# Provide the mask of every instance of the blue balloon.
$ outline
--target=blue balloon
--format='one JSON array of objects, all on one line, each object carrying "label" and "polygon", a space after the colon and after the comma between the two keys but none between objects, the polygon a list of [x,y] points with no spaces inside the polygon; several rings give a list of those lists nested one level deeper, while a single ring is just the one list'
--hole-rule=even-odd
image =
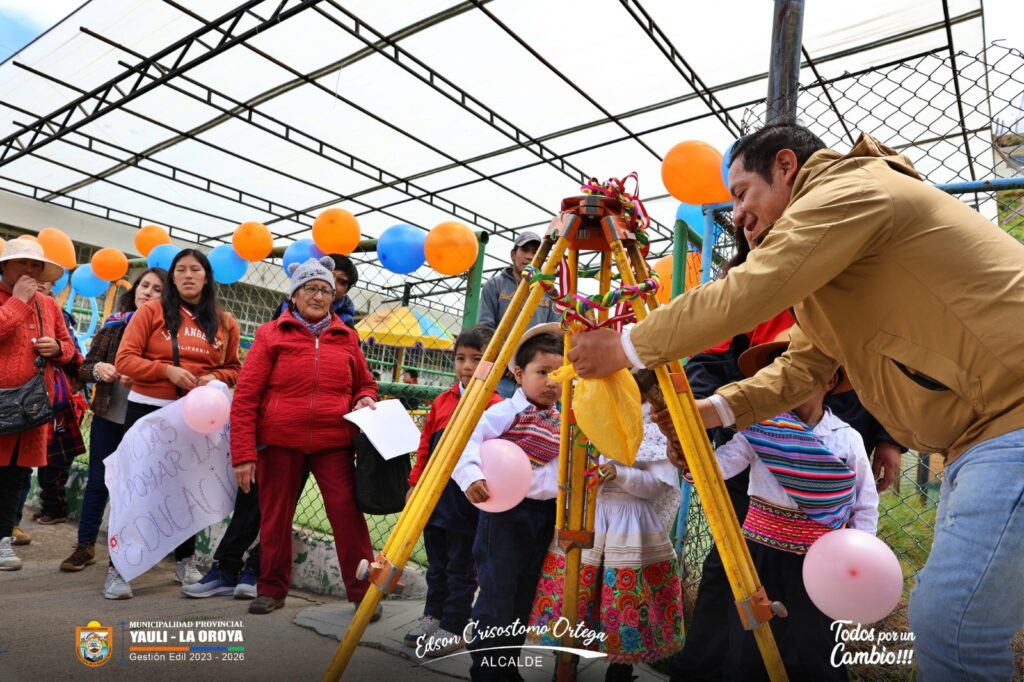
[{"label": "blue balloon", "polygon": [[677,209],[675,219],[685,221],[689,227],[699,233],[703,232],[704,218],[701,206],[681,203]]},{"label": "blue balloon", "polygon": [[734,140],[726,149],[723,155],[723,159],[721,167],[722,178],[725,185],[728,189],[729,184],[728,177],[730,164],[732,163],[731,156],[733,146],[737,143]]},{"label": "blue balloon", "polygon": [[90,264],[83,264],[76,269],[71,277],[71,287],[80,295],[86,297],[96,297],[102,295],[111,284],[96,276],[93,272]]},{"label": "blue balloon", "polygon": [[315,244],[312,239],[301,239],[288,246],[283,255],[283,267],[286,273],[288,273],[288,267],[293,263],[303,263],[311,258],[318,259],[325,255]]},{"label": "blue balloon", "polygon": [[213,270],[213,279],[220,284],[232,284],[240,280],[246,274],[248,263],[237,254],[231,244],[221,244],[213,249],[207,256]]},{"label": "blue balloon", "polygon": [[160,244],[152,249],[147,257],[147,265],[151,268],[161,268],[169,271],[173,260],[176,255],[181,249],[173,244]]},{"label": "blue balloon", "polygon": [[424,244],[427,236],[427,232],[406,224],[397,224],[384,231],[379,238],[377,244],[378,256],[383,267],[396,274],[409,274],[422,266],[425,260]]},{"label": "blue balloon", "polygon": [[59,294],[65,289],[69,282],[70,276],[70,270],[65,269],[63,274],[54,284],[52,290],[52,294],[55,295]]}]

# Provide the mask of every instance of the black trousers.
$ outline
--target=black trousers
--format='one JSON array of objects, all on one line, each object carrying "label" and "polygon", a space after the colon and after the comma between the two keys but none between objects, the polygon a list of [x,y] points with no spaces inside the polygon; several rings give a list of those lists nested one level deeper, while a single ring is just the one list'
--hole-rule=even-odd
[{"label": "black trousers", "polygon": [[[238,489],[234,508],[229,524],[214,554],[213,560],[217,561],[222,574],[239,575],[245,567],[259,576],[260,564],[260,543],[253,544],[257,539],[260,526],[260,512],[258,494],[258,484],[252,484],[249,494]],[[307,466],[303,472],[300,485],[296,493],[297,499],[300,498],[309,476],[309,470]],[[250,551],[243,562],[246,550]]]},{"label": "black trousers", "polygon": [[68,510],[66,491],[71,465],[75,457],[62,452],[50,455],[46,466],[38,468],[37,477],[40,489],[40,500],[42,513],[54,518],[67,516]]},{"label": "black trousers", "polygon": [[[129,400],[127,404],[124,426],[124,434],[141,418],[161,408],[160,407],[146,404],[139,403]],[[178,561],[195,556],[195,536],[192,536],[176,548],[174,552],[174,558]]]},{"label": "black trousers", "polygon": [[[729,615],[735,613],[735,601],[717,547],[713,545],[704,563],[690,626],[687,630],[684,648],[670,660],[671,682],[695,681],[706,682],[723,680],[725,661],[729,653]],[[746,493],[748,482],[748,474],[747,470],[726,482],[728,492],[740,524],[744,521],[749,505],[749,499]]]},{"label": "black trousers", "polygon": [[[802,569],[805,556],[768,547],[748,540],[748,546],[756,569],[770,599],[782,601],[788,611],[787,618],[773,618],[770,622],[772,632],[779,649],[789,680],[806,680],[844,682],[848,679],[845,666],[832,666],[830,659],[832,651],[836,645],[834,634],[831,629],[832,620],[818,609],[810,599],[803,584]],[[768,681],[768,675],[752,632],[743,629],[738,612],[734,608],[729,610],[728,652],[723,679],[737,682]]]},{"label": "black trousers", "polygon": [[17,465],[19,443],[16,444],[12,452],[10,464],[0,467],[0,538],[7,538],[12,536],[13,531],[21,504],[21,494],[25,471],[32,470]]}]

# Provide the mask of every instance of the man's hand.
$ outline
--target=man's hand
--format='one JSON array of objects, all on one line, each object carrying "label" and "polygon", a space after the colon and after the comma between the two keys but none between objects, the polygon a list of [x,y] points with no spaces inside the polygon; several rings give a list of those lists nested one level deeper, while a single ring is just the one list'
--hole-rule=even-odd
[{"label": "man's hand", "polygon": [[723,426],[720,416],[709,399],[699,399],[695,401],[705,428],[709,429]]},{"label": "man's hand", "polygon": [[877,491],[880,493],[890,487],[899,473],[901,453],[898,447],[890,443],[880,442],[874,448],[872,459],[872,469],[876,482]]},{"label": "man's hand", "polygon": [[22,275],[16,282],[12,291],[13,295],[24,303],[28,303],[37,292],[37,280],[27,275]]},{"label": "man's hand", "polygon": [[195,388],[198,384],[197,378],[189,371],[177,366],[168,366],[166,370],[166,376],[173,384],[187,391]]},{"label": "man's hand", "polygon": [[366,407],[372,409],[376,409],[374,400],[368,396],[364,396],[359,399],[354,405],[354,409],[360,409]]},{"label": "man's hand", "polygon": [[573,364],[577,374],[583,378],[598,378],[608,376],[621,369],[631,368],[631,364],[621,345],[620,332],[605,328],[576,334],[572,338],[572,346],[568,354],[568,360]]},{"label": "man's hand", "polygon": [[465,492],[466,498],[473,504],[485,502],[489,499],[490,495],[486,483],[486,482],[483,478],[472,483]]},{"label": "man's hand", "polygon": [[39,355],[46,358],[56,357],[60,351],[59,345],[56,340],[50,337],[41,337],[34,339],[34,348]]},{"label": "man's hand", "polygon": [[251,485],[256,482],[256,465],[254,461],[234,466],[237,483],[244,493],[250,493]]}]

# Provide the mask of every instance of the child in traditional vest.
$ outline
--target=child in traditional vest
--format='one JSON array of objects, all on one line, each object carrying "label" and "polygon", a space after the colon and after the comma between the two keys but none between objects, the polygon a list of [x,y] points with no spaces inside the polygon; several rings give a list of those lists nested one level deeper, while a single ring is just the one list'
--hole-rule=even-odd
[{"label": "child in traditional vest", "polygon": [[[876,533],[878,494],[862,439],[854,429],[831,413],[822,403],[826,395],[851,388],[840,370],[826,385],[793,410],[746,428],[716,450],[716,459],[726,479],[750,467],[750,505],[743,528],[758,575],[770,600],[783,602],[789,617],[771,619],[771,627],[790,680],[847,680],[846,668],[833,666],[829,657],[835,645],[832,621],[812,603],[803,585],[802,571],[805,553],[816,539],[833,530],[845,527]],[[753,634],[742,627],[737,610],[731,608],[728,656],[725,663],[726,680],[768,679]],[[789,341],[778,341],[758,345],[741,354],[738,366],[749,377],[783,353]]]},{"label": "child in traditional vest", "polygon": [[[475,565],[472,556],[473,541],[477,530],[479,511],[469,502],[453,480],[449,481],[423,532],[428,568],[426,575],[427,589],[423,619],[403,638],[409,646],[419,646],[425,642],[428,657],[437,657],[449,654],[461,647],[463,630],[467,624],[477,586]],[[408,480],[411,494],[476,370],[493,333],[489,327],[478,325],[461,331],[454,344],[454,362],[457,381],[451,389],[436,397],[426,418],[416,461]],[[500,396],[494,392],[487,406],[501,402]]]},{"label": "child in traditional vest", "polygon": [[[557,406],[561,386],[550,379],[549,374],[563,365],[563,341],[558,324],[550,323],[534,327],[524,333],[510,366],[519,387],[511,398],[492,406],[484,413],[461,457],[453,476],[470,501],[478,504],[490,498],[487,483],[481,472],[479,450],[483,441],[496,438],[511,441],[523,449],[533,466],[533,476],[526,498],[508,511],[497,513],[481,512],[473,549],[480,589],[472,611],[472,619],[476,625],[474,639],[466,645],[472,652],[472,680],[499,680],[518,679],[517,661],[545,553],[553,534],[558,480],[558,460],[561,417]],[[493,651],[478,651],[494,647],[512,647]]]},{"label": "child in traditional vest", "polygon": [[[589,632],[601,633],[604,638],[574,644],[579,647],[591,648],[607,654],[606,682],[632,682],[634,663],[652,663],[672,655],[682,647],[682,599],[678,560],[668,533],[680,505],[679,473],[667,458],[667,439],[650,419],[650,412],[664,409],[664,402],[652,370],[643,370],[634,375],[643,395],[644,437],[632,467],[600,457],[601,464],[593,474],[601,484],[595,516],[593,547],[582,550],[577,617],[563,619],[563,592],[566,557],[556,541],[551,544],[543,566],[530,619],[531,637],[550,647],[560,645],[559,629],[584,624]],[[663,519],[658,508],[662,506],[669,508]]]}]

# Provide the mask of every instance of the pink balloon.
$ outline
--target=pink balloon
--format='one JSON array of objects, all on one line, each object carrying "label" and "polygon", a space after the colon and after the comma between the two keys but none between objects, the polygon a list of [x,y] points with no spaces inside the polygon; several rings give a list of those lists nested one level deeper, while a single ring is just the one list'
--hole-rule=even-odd
[{"label": "pink balloon", "polygon": [[489,512],[504,512],[522,502],[528,492],[532,478],[532,467],[526,454],[517,444],[501,439],[486,440],[480,446],[481,469],[485,478],[490,497],[486,502],[474,504],[480,509]]},{"label": "pink balloon", "polygon": [[198,433],[208,434],[221,430],[227,421],[230,413],[230,401],[224,393],[210,386],[200,386],[189,392],[184,399],[182,409],[183,419],[188,426]]},{"label": "pink balloon", "polygon": [[897,557],[884,542],[868,532],[851,529],[840,529],[823,535],[810,547],[803,564],[804,585],[811,600],[821,611],[834,620],[845,620],[865,624],[877,622],[891,613],[900,601],[903,589],[903,574]]}]

